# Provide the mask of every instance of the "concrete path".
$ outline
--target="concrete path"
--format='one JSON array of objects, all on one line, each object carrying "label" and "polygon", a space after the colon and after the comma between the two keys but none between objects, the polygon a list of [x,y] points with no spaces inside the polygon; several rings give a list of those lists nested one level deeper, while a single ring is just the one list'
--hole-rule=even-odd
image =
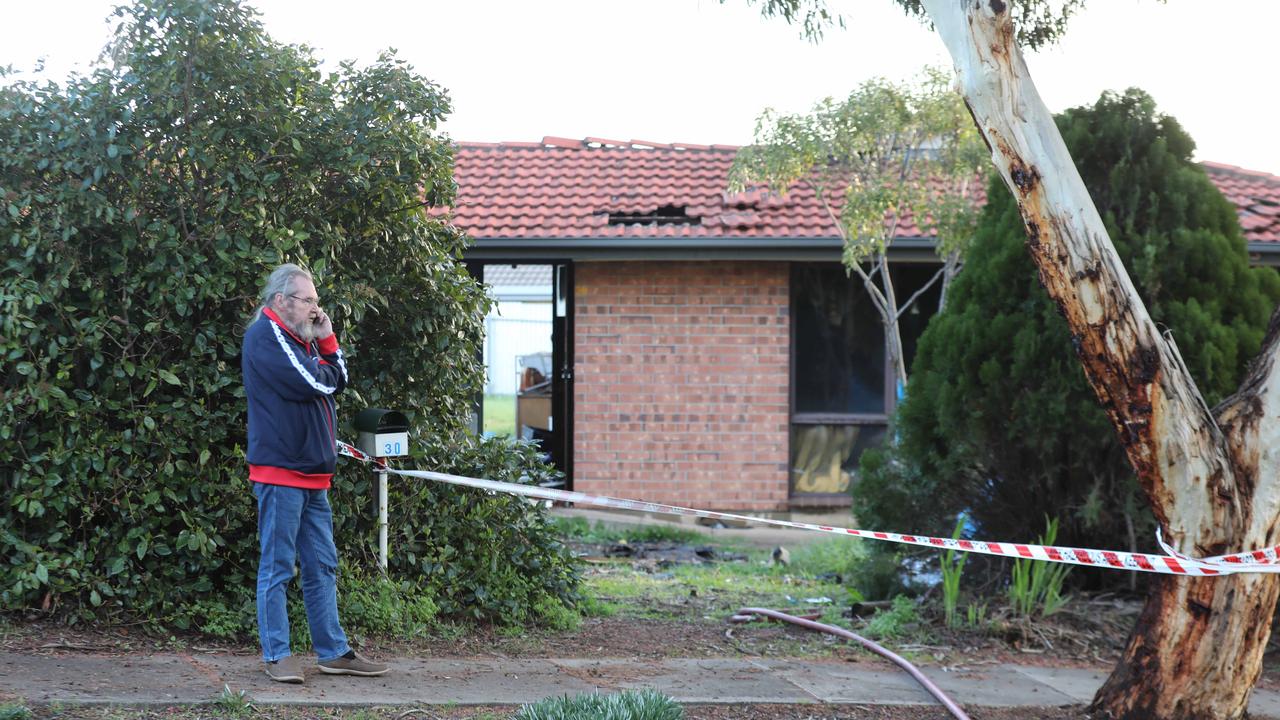
[{"label": "concrete path", "polygon": [[[322,675],[308,657],[305,685],[282,685],[267,680],[256,657],[223,653],[154,654],[119,656],[86,654],[39,655],[0,653],[0,698],[13,697],[28,703],[162,705],[206,703],[217,700],[225,688],[245,691],[259,704],[378,706],[468,704],[522,704],[557,695],[649,688],[658,690],[683,703],[806,703],[907,705],[936,704],[908,675],[887,664],[883,670],[836,660],[741,658],[737,659],[672,659],[657,661],[621,658],[509,660],[392,658],[392,672],[377,679]],[[948,672],[934,667],[923,671],[957,702],[970,707],[1057,706],[1087,703],[1106,675],[1099,671],[1008,665]],[[1249,708],[1254,718],[1280,718],[1280,692],[1257,691]]]}]

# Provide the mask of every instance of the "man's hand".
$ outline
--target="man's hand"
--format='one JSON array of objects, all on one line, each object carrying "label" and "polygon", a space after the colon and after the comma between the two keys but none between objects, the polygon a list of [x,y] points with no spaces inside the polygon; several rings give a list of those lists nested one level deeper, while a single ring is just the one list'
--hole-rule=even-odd
[{"label": "man's hand", "polygon": [[326,339],[334,334],[331,321],[329,317],[324,311],[317,307],[316,311],[317,315],[313,321],[315,329],[315,338],[318,340]]}]

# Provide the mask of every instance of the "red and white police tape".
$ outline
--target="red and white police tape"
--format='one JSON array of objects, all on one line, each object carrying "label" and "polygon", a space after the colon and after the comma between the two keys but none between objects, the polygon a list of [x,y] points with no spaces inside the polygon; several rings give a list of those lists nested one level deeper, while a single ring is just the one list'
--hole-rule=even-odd
[{"label": "red and white police tape", "polygon": [[376,466],[379,470],[403,476],[546,500],[644,512],[737,521],[792,528],[913,545],[1006,557],[1031,559],[1093,567],[1189,576],[1214,576],[1248,572],[1280,573],[1280,546],[1259,550],[1197,559],[1181,554],[1165,543],[1157,529],[1157,542],[1167,554],[1161,555],[1064,547],[932,537],[828,526],[718,512],[512,483],[487,480],[434,472],[396,469],[344,442],[338,441],[339,453]]}]

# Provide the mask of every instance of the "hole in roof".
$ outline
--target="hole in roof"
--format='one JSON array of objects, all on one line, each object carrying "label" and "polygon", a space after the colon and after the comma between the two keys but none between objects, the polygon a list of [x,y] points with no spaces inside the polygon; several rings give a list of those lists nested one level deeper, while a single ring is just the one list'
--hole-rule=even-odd
[{"label": "hole in roof", "polygon": [[610,212],[608,218],[608,225],[698,225],[702,222],[700,217],[687,215],[686,207],[668,204],[659,207],[652,211],[641,211],[632,213],[622,212]]}]

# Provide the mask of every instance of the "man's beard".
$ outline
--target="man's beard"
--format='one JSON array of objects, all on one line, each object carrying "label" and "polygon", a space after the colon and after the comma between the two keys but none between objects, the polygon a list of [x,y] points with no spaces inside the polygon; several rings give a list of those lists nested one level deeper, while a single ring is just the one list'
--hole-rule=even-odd
[{"label": "man's beard", "polygon": [[305,343],[309,343],[316,339],[316,329],[315,324],[310,321],[310,317],[298,324],[286,323],[294,334]]}]

